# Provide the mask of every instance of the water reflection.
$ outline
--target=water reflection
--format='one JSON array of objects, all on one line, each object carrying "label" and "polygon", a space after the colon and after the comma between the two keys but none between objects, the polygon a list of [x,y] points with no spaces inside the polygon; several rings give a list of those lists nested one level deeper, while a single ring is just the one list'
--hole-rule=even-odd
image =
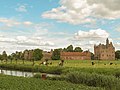
[{"label": "water reflection", "polygon": [[33,77],[34,75],[34,73],[30,72],[25,72],[19,71],[9,70],[5,70],[1,69],[0,72],[2,74],[14,76],[18,76],[29,77]]}]

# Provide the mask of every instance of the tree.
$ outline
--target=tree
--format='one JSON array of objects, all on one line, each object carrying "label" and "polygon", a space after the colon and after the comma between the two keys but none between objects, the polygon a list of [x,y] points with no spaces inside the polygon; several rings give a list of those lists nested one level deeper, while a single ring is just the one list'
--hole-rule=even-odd
[{"label": "tree", "polygon": [[61,49],[54,49],[52,56],[52,60],[60,60],[60,53]]},{"label": "tree", "polygon": [[6,60],[6,64],[7,62],[7,56],[6,51],[3,51],[2,56],[3,60]]},{"label": "tree", "polygon": [[12,55],[9,55],[8,58],[11,62],[11,64],[13,59]]},{"label": "tree", "polygon": [[94,60],[94,55],[91,51],[91,60]]},{"label": "tree", "polygon": [[36,60],[41,60],[43,56],[42,51],[41,49],[35,49],[33,52],[33,59]]},{"label": "tree", "polygon": [[79,47],[75,47],[74,52],[82,52],[83,50]]},{"label": "tree", "polygon": [[73,46],[71,45],[70,44],[67,48],[67,52],[73,52]]},{"label": "tree", "polygon": [[24,57],[24,53],[21,52],[20,54],[20,58],[23,62],[24,65],[24,59],[25,61]]},{"label": "tree", "polygon": [[120,50],[117,50],[115,53],[115,57],[116,59],[120,59]]},{"label": "tree", "polygon": [[67,52],[67,49],[65,48],[62,50],[65,52]]},{"label": "tree", "polygon": [[0,57],[1,63],[3,59],[1,54],[0,53]]}]

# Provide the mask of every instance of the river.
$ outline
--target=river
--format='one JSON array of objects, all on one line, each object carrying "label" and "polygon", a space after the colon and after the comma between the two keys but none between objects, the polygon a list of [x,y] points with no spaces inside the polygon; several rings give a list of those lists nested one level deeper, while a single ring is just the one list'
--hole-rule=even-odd
[{"label": "river", "polygon": [[[0,69],[0,74],[8,75],[15,76],[29,77],[33,77],[36,73],[30,72],[20,71],[12,70]],[[61,75],[50,74],[47,74],[47,76],[51,77],[56,76],[60,77],[59,76]],[[41,72],[41,74],[42,74],[42,73]]]}]

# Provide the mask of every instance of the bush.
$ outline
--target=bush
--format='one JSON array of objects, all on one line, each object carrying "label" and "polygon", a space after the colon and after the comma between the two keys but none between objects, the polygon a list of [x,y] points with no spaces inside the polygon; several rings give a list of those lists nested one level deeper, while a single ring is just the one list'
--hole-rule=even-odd
[{"label": "bush", "polygon": [[40,73],[35,74],[33,77],[36,78],[41,78],[42,77]]},{"label": "bush", "polygon": [[48,79],[51,80],[64,81],[66,80],[66,77],[61,75],[62,76],[53,76],[49,77],[48,75]]},{"label": "bush", "polygon": [[117,78],[120,78],[120,71],[116,71],[114,76]]},{"label": "bush", "polygon": [[14,70],[24,71],[33,72],[39,72],[44,73],[57,74],[61,74],[63,69],[63,67],[54,66],[50,67],[46,66],[36,66],[26,65],[22,65],[8,64],[0,64],[0,67],[5,69]]},{"label": "bush", "polygon": [[91,73],[93,74],[87,73],[85,73],[81,72],[83,73],[77,72],[71,72],[73,73],[69,73],[67,76],[67,80],[73,83],[78,84],[85,84],[89,86],[100,87],[107,88],[105,89],[112,90],[119,90],[120,86],[120,80],[116,78],[113,76],[99,75],[100,74]]}]

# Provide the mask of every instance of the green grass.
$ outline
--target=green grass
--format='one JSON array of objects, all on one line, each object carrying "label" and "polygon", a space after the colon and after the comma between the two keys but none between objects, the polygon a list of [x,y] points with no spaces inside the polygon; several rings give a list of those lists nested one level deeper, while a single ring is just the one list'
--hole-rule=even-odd
[{"label": "green grass", "polygon": [[[0,63],[0,66],[3,68],[15,70],[26,71],[42,72],[46,73],[59,74],[63,74],[64,77],[57,77],[49,78],[49,80],[44,80],[49,83],[49,82],[54,83],[52,82],[66,83],[63,85],[68,85],[66,81],[63,80],[66,80],[66,76],[67,75],[69,74],[69,76],[67,80],[73,83],[78,83],[76,84],[72,84],[68,83],[72,86],[73,85],[75,85],[75,87],[79,87],[78,88],[72,89],[68,89],[68,87],[63,88],[61,89],[56,89],[56,88],[60,88],[59,87],[58,85],[54,86],[55,88],[56,90],[95,90],[93,89],[86,89],[86,88],[90,88],[88,86],[92,86],[99,87],[107,88],[109,90],[114,90],[112,89],[118,90],[120,90],[115,88],[115,87],[119,88],[117,84],[115,83],[119,82],[120,76],[120,61],[109,61],[101,60],[103,61],[93,60],[95,61],[89,60],[65,60],[63,67],[59,67],[58,64],[60,61],[61,60],[52,61],[52,65],[45,66],[43,65],[39,65],[40,62],[43,62],[41,61],[35,61],[35,65],[33,66],[32,67],[32,62],[28,61],[25,61],[25,64],[22,63],[22,60],[18,60],[17,65],[14,60],[12,64],[11,65],[9,60],[6,65],[6,62],[4,62]],[[79,88],[80,87],[85,87],[83,86],[80,85],[82,84],[89,85],[84,89]],[[42,90],[48,90],[48,89],[50,87],[45,86],[45,89]],[[96,65],[92,65],[91,62],[94,62],[95,64]],[[79,74],[73,73],[71,72],[79,72]],[[49,90],[55,90],[51,87]],[[39,78],[39,75],[37,75],[36,78]],[[29,85],[26,84],[25,86],[23,85],[24,87]],[[113,63],[111,66],[110,63]],[[82,80],[83,80],[83,82],[79,81]],[[53,80],[55,81],[50,81]],[[37,89],[40,90],[42,89]],[[100,90],[102,89],[97,89]],[[50,60],[49,62],[51,62]],[[42,82],[44,82],[43,80]],[[72,87],[74,88],[74,86]],[[70,86],[69,88],[71,88]],[[36,88],[35,90],[37,90]],[[74,81],[71,81],[72,80]]]},{"label": "green grass", "polygon": [[[11,65],[9,61],[7,64],[4,62],[0,63],[0,66],[4,68],[23,71],[28,71],[41,72],[45,73],[58,74],[62,74],[62,73],[64,74],[74,71],[93,73],[95,73],[107,75],[113,75],[117,77],[120,77],[120,61],[101,61],[95,60],[92,62],[95,62],[95,65],[92,65],[91,62],[93,61],[89,60],[65,60],[64,66],[62,67],[60,67],[58,66],[59,60],[58,61],[56,60],[57,61],[52,61],[52,65],[44,66],[45,65],[40,65],[38,64],[42,61],[36,61],[34,66],[32,66],[32,62],[28,61],[25,61],[25,64],[22,64],[22,60],[19,60],[17,64],[16,65],[14,60],[12,64]],[[111,66],[110,63],[113,63]],[[51,62],[50,60],[49,62]],[[105,64],[107,65],[104,65]]]},{"label": "green grass", "polygon": [[77,71],[73,72],[70,73],[66,76],[67,80],[73,83],[80,84],[84,84],[90,86],[98,87],[102,87],[106,89],[107,90],[119,90],[120,88],[120,80],[117,78],[113,76],[107,75],[102,75],[94,73],[90,74],[91,73],[75,72]]},{"label": "green grass", "polygon": [[94,87],[87,86],[79,84],[74,84],[64,81],[58,81],[44,80],[33,78],[16,77],[10,76],[0,75],[0,90],[103,90],[102,88]]},{"label": "green grass", "polygon": [[[100,60],[102,61],[96,60],[65,60],[64,65],[64,67],[74,67],[85,68],[83,67],[87,68],[85,67],[92,68],[119,68],[120,66],[120,60],[112,60],[114,61],[108,60]],[[60,60],[51,60],[48,62],[52,62],[52,65],[48,65],[51,66],[58,66],[58,62],[59,64]],[[30,61],[25,61],[25,65],[32,65],[32,62]],[[35,61],[35,65],[38,66],[39,66],[39,64],[43,61]],[[22,60],[18,60],[17,64],[23,64]],[[95,65],[93,66],[92,67],[91,62],[95,62]],[[16,62],[14,61],[11,63],[16,64]],[[113,65],[110,65],[110,63],[113,63]],[[6,63],[5,61],[1,63]],[[10,61],[6,62],[9,63],[10,63]],[[41,66],[43,66],[42,64]],[[105,64],[107,65],[104,65]]]}]

